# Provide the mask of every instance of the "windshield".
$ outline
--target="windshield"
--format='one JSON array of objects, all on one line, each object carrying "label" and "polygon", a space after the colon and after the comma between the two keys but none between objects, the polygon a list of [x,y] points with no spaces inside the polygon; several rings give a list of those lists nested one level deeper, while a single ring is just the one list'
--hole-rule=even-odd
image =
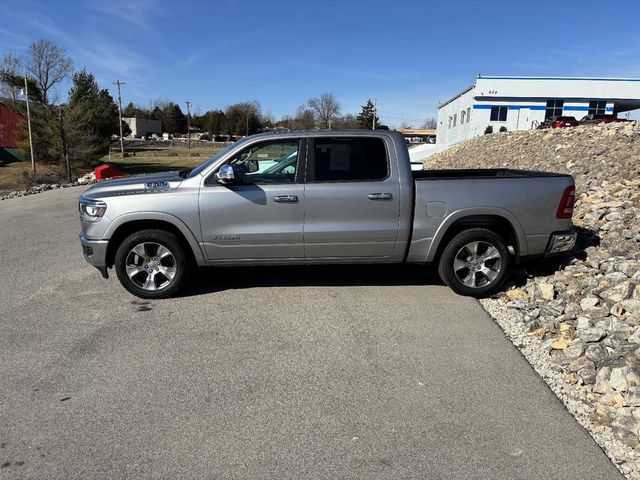
[{"label": "windshield", "polygon": [[208,167],[214,163],[226,154],[230,150],[238,144],[232,143],[227,146],[219,152],[214,155],[187,173],[187,178],[191,178],[199,174]]}]

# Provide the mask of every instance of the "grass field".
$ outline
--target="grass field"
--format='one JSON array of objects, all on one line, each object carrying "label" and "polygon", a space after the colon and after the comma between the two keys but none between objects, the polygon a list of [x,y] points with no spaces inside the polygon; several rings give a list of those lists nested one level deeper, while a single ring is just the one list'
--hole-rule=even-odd
[{"label": "grass field", "polygon": [[0,167],[0,192],[9,192],[15,190],[27,189],[35,184],[48,183],[61,183],[61,179],[64,175],[64,171],[59,165],[41,164],[36,164],[36,177],[31,177],[31,161],[26,162],[12,162]]},{"label": "grass field", "polygon": [[[149,146],[142,145],[138,146],[127,146],[127,152],[132,155],[121,159],[118,151],[115,147],[111,156],[107,155],[100,159],[93,167],[106,163],[121,170],[127,175],[192,168],[221,150],[221,146],[203,146],[197,145],[190,149],[185,146]],[[6,192],[28,188],[35,184],[44,183],[59,183],[64,182],[64,169],[58,165],[44,164],[37,164],[37,176],[34,178],[30,176],[31,168],[31,162],[12,162],[0,167],[0,192]],[[74,175],[79,176],[93,169],[89,167],[73,168]]]},{"label": "grass field", "polygon": [[189,150],[186,146],[177,146],[169,147],[159,146],[148,147],[133,148],[126,150],[133,155],[124,158],[120,158],[119,152],[112,153],[111,157],[107,156],[103,157],[101,163],[107,163],[112,166],[121,170],[127,175],[146,173],[151,173],[159,171],[187,169],[195,167],[222,149],[218,146],[195,146]]}]

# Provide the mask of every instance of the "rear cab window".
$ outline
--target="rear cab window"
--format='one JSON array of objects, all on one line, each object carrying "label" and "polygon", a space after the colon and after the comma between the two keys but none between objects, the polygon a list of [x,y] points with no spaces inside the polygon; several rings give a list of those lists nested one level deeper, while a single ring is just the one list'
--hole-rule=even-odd
[{"label": "rear cab window", "polygon": [[389,175],[389,163],[386,145],[382,138],[368,137],[317,137],[313,140],[307,175],[307,182],[345,182],[368,181],[380,181],[386,179]]}]

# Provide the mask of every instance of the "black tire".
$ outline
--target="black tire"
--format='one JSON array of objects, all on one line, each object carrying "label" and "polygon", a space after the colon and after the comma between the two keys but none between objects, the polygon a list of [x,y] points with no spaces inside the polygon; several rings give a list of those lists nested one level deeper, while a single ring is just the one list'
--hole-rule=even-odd
[{"label": "black tire", "polygon": [[162,230],[143,230],[132,234],[123,240],[116,251],[114,268],[121,284],[132,294],[145,299],[158,299],[172,297],[188,282],[193,268],[193,261],[175,234]]},{"label": "black tire", "polygon": [[[503,239],[493,231],[481,228],[473,228],[461,232],[451,239],[444,249],[439,259],[438,270],[439,275],[443,282],[455,292],[461,295],[479,298],[489,295],[499,290],[508,276],[512,261],[511,256]],[[491,246],[495,250],[489,250]]]}]

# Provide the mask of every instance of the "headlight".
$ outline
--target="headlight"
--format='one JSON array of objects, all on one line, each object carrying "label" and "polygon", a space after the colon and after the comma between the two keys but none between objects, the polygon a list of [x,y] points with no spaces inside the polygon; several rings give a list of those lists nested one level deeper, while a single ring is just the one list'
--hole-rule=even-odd
[{"label": "headlight", "polygon": [[82,220],[90,222],[96,222],[100,220],[104,215],[107,207],[105,203],[100,201],[94,201],[80,200],[79,205],[80,215]]}]

